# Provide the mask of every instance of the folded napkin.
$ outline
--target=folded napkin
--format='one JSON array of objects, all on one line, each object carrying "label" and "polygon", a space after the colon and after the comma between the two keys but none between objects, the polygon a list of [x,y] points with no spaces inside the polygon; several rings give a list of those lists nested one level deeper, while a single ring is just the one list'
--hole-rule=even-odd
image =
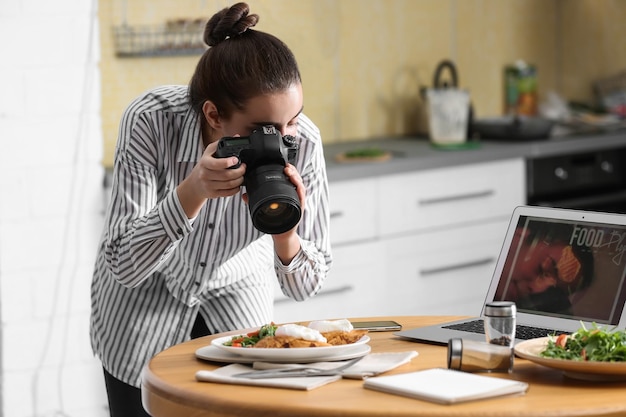
[{"label": "folded napkin", "polygon": [[[418,352],[414,351],[407,352],[370,353],[350,367],[341,372],[341,377],[352,379],[363,379],[389,371],[397,367],[410,362],[414,357],[418,356]],[[284,364],[265,362],[253,362],[253,369],[257,370],[274,369],[294,369],[308,367],[313,367],[323,369],[332,369],[338,367],[342,362],[320,362],[304,364]]]},{"label": "folded napkin", "polygon": [[260,386],[301,390],[311,390],[316,388],[341,379],[342,375],[304,377],[292,377],[265,379],[256,379],[237,377],[232,376],[241,373],[248,372],[252,369],[248,366],[240,364],[231,364],[212,371],[201,370],[196,372],[196,379],[199,381],[219,383]]},{"label": "folded napkin", "polygon": [[201,370],[196,372],[197,381],[220,383],[261,386],[302,390],[311,390],[343,378],[358,379],[363,379],[386,372],[409,362],[419,354],[415,351],[408,352],[378,353],[368,354],[355,364],[344,370],[339,375],[323,376],[289,377],[254,379],[242,377],[235,377],[234,375],[255,370],[280,369],[295,369],[312,367],[329,370],[343,365],[347,361],[322,362],[303,364],[282,364],[266,362],[254,362],[252,367],[241,364],[231,364],[212,371]]}]

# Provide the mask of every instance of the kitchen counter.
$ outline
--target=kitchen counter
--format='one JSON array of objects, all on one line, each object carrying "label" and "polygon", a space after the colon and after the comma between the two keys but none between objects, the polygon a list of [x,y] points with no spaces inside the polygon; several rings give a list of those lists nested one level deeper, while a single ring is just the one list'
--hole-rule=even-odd
[{"label": "kitchen counter", "polygon": [[[567,136],[553,138],[546,140],[519,142],[491,141],[483,140],[479,142],[478,146],[465,149],[443,149],[432,146],[427,139],[416,137],[385,138],[363,141],[346,142],[324,145],[329,181],[346,180],[413,171],[440,168],[458,165],[501,160],[511,158],[522,157],[528,159],[566,154],[590,152],[600,150],[626,147],[626,129],[615,132],[595,135]],[[375,147],[391,152],[393,158],[384,162],[358,162],[340,163],[335,160],[336,155],[350,150],[367,147]]]}]

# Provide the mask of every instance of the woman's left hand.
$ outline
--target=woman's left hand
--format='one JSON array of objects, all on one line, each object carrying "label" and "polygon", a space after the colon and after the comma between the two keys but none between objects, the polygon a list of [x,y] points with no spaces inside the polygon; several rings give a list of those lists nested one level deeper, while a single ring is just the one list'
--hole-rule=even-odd
[{"label": "woman's left hand", "polygon": [[296,187],[296,191],[300,200],[301,210],[304,211],[305,206],[305,202],[306,190],[302,179],[299,173],[295,167],[291,164],[287,163],[287,164],[284,170],[285,174],[289,179]]},{"label": "woman's left hand", "polygon": [[[294,185],[300,201],[301,211],[304,211],[306,191],[303,181],[299,173],[295,167],[288,162],[284,169],[284,174]],[[248,197],[247,193],[243,193],[243,198],[246,204],[248,204]]]}]

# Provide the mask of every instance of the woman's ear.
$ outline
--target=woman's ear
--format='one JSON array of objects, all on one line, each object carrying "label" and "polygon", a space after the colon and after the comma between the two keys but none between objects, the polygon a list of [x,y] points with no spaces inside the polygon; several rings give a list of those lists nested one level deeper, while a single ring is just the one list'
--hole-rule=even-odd
[{"label": "woman's ear", "polygon": [[203,105],[202,109],[205,119],[211,128],[215,130],[220,130],[221,128],[220,116],[217,108],[213,102],[207,99]]}]

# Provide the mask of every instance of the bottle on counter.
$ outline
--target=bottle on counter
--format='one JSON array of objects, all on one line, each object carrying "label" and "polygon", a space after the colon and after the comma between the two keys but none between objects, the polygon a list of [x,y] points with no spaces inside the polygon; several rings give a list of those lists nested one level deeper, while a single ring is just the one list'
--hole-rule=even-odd
[{"label": "bottle on counter", "polygon": [[538,111],[537,70],[535,66],[528,64],[520,59],[513,65],[506,66],[504,72],[505,107],[504,112],[509,115],[517,115],[532,116],[537,115]]}]

